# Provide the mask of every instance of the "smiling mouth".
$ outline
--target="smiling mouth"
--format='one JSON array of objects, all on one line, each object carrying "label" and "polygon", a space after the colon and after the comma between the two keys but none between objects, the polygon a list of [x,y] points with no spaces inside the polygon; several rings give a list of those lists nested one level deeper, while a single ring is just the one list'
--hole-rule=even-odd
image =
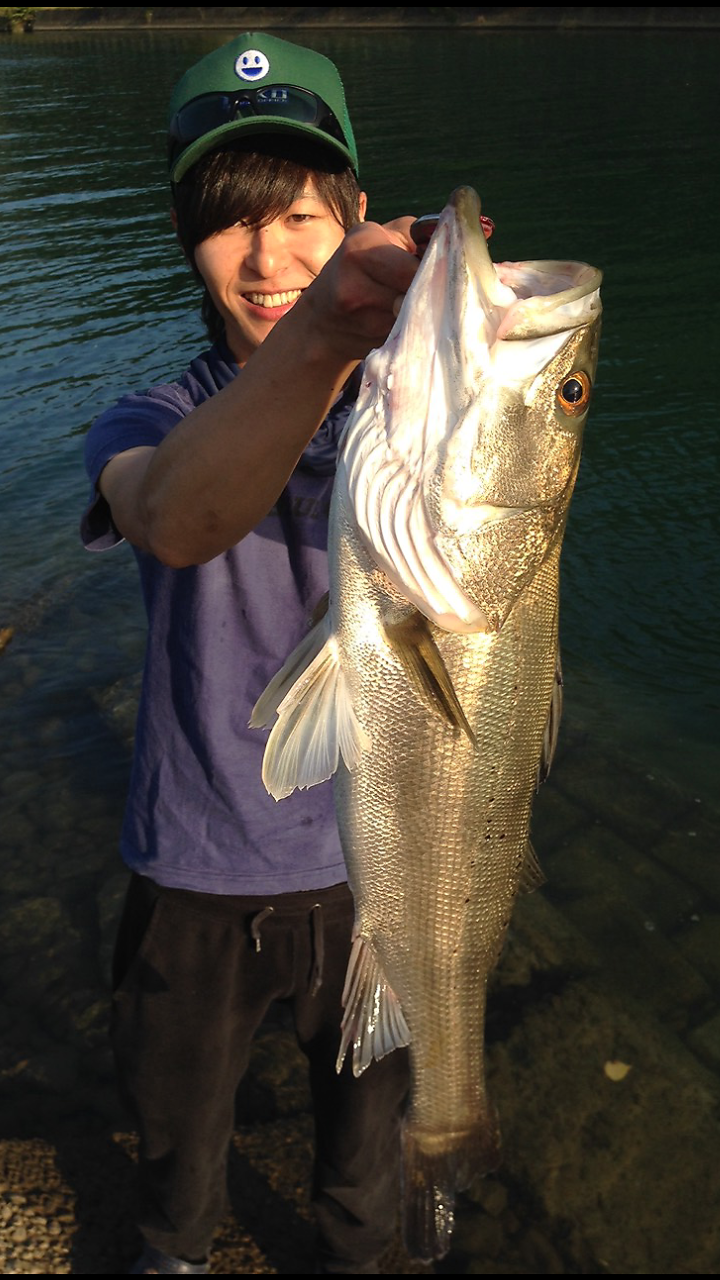
[{"label": "smiling mouth", "polygon": [[287,305],[294,302],[301,296],[302,289],[291,290],[291,291],[268,294],[264,293],[247,292],[242,296],[247,300],[254,305],[269,309]]}]

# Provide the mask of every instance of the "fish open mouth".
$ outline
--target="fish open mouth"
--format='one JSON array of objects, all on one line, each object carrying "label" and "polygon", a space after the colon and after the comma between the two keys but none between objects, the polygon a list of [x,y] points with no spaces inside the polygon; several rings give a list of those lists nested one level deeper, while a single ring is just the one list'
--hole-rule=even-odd
[{"label": "fish open mouth", "polygon": [[[345,439],[342,478],[361,534],[390,583],[440,628],[464,634],[489,629],[493,617],[506,614],[512,601],[497,606],[491,588],[478,589],[475,580],[486,549],[517,545],[531,548],[515,556],[509,578],[520,587],[544,550],[563,509],[556,468],[568,468],[574,480],[578,433],[555,430],[538,442],[526,419],[545,427],[542,375],[574,332],[598,319],[600,273],[586,264],[565,261],[493,263],[482,226],[479,195],[469,187],[457,188],[444,209],[385,346],[366,361],[366,396],[360,413],[366,424]],[[527,442],[517,432],[526,429]]]},{"label": "fish open mouth", "polygon": [[[447,226],[446,234],[450,242],[454,212],[456,229],[460,239],[459,251],[466,259],[481,324],[483,342],[489,351],[498,342],[538,339],[557,336],[560,346],[563,334],[595,319],[600,312],[599,293],[601,274],[597,269],[583,262],[560,260],[538,260],[493,262],[481,227],[480,200],[473,188],[461,187],[452,194],[440,220]],[[525,376],[529,376],[531,366],[536,363],[538,372],[551,356],[540,348],[532,351],[528,343],[527,354],[529,365]],[[517,361],[517,350],[511,358]]]}]

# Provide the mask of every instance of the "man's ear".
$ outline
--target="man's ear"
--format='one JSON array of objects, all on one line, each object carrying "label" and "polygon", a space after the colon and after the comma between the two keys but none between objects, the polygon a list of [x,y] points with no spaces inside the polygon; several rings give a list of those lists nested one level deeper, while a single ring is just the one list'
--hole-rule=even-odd
[{"label": "man's ear", "polygon": [[170,213],[170,217],[175,233],[177,241],[184,258],[191,269],[194,269],[194,264],[188,257],[183,246],[178,233],[178,219],[176,209],[171,206]]},{"label": "man's ear", "polygon": [[367,193],[361,191],[359,195],[359,221],[364,223],[367,210],[368,200]]}]

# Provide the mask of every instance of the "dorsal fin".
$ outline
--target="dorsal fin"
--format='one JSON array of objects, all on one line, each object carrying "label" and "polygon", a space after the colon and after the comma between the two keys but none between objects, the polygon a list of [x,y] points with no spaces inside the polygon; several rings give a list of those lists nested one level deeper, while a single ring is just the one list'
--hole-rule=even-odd
[{"label": "dorsal fin", "polygon": [[519,885],[519,893],[530,893],[543,885],[546,879],[539,862],[532,842],[528,839],[526,846],[525,859]]},{"label": "dorsal fin", "polygon": [[563,681],[560,650],[557,651],[555,677],[543,739],[541,759],[539,763],[536,782],[537,791],[549,775],[557,744],[560,723],[562,715],[563,699]]}]

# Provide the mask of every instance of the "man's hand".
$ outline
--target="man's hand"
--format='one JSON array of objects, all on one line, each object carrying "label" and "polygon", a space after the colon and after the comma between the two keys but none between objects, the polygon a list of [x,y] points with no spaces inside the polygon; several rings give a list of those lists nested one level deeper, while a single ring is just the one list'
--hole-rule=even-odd
[{"label": "man's hand", "polygon": [[408,230],[414,219],[405,216],[385,226],[375,223],[362,223],[351,229],[339,247],[291,313],[296,322],[302,316],[309,340],[314,336],[340,357],[349,361],[360,361],[373,349],[384,344],[419,265]]},{"label": "man's hand", "polygon": [[203,563],[237,543],[266,515],[293,471],[302,452],[357,363],[385,341],[419,265],[408,229],[414,219],[407,217],[385,226],[366,222],[351,229],[340,246],[292,308],[275,326],[248,360],[241,375],[179,422],[157,448],[138,448],[109,461],[101,477],[99,488],[110,504],[117,527],[131,541],[173,568]]}]

